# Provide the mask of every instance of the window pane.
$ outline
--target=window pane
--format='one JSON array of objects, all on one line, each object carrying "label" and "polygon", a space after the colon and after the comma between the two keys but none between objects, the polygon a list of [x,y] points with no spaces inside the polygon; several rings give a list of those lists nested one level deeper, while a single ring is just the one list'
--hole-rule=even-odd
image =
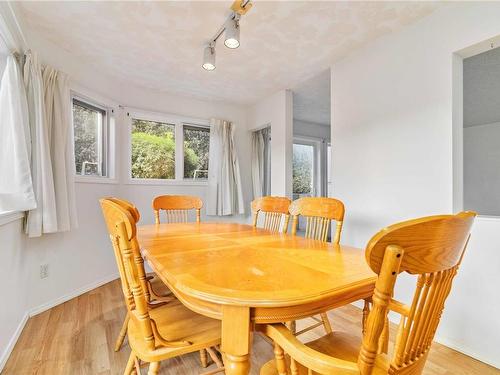
[{"label": "window pane", "polygon": [[303,196],[311,196],[313,191],[313,172],[314,166],[313,162],[314,152],[314,147],[309,145],[293,144],[293,188],[294,200]]},{"label": "window pane", "polygon": [[73,121],[74,131],[75,153],[75,168],[77,174],[82,175],[103,176],[103,142],[102,138],[103,130],[103,123],[105,115],[105,111],[100,110],[75,99],[73,101]]},{"label": "window pane", "polygon": [[209,151],[210,131],[208,128],[192,127],[184,126],[183,130],[184,136],[184,179],[208,179],[208,165]]},{"label": "window pane", "polygon": [[175,125],[165,123],[136,119],[132,119],[132,132],[131,137],[132,141],[131,148],[131,164],[132,178],[165,179],[175,179]]}]

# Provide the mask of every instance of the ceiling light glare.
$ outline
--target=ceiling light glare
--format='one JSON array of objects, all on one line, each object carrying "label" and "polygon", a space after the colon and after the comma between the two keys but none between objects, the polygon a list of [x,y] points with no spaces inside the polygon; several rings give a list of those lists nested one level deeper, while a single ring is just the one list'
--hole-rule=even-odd
[{"label": "ceiling light glare", "polygon": [[225,36],[224,45],[229,48],[231,49],[235,49],[239,47],[240,45],[239,38],[240,40],[240,31],[239,22],[237,18],[235,16],[235,18],[228,20],[228,21],[225,28]]},{"label": "ceiling light glare", "polygon": [[205,47],[204,52],[203,59],[203,63],[202,67],[206,70],[208,71],[212,71],[216,69],[215,62],[215,58],[216,54],[215,49],[215,45],[211,44],[209,46]]}]

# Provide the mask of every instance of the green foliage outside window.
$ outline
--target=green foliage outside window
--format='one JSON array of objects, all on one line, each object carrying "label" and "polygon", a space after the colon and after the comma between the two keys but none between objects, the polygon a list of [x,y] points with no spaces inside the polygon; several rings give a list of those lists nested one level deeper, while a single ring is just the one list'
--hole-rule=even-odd
[{"label": "green foliage outside window", "polygon": [[[132,143],[131,148],[132,178],[159,179],[175,179],[175,125],[151,121],[134,119],[132,123]],[[198,155],[206,156],[202,153],[203,147],[199,146],[201,139],[195,135],[184,142],[184,176],[191,178],[195,170],[199,169],[200,163],[200,158]],[[206,160],[206,164],[208,167],[208,140],[207,138]]]},{"label": "green foliage outside window", "polygon": [[192,127],[184,126],[184,178],[191,179],[195,178],[198,179],[206,179],[208,174],[209,142],[210,133],[208,128]]},{"label": "green foliage outside window", "polygon": [[311,151],[311,147],[309,146],[298,144],[293,144],[293,157],[292,161],[293,177],[293,194],[311,194],[312,192],[313,155]]},{"label": "green foliage outside window", "polygon": [[[80,102],[74,101],[73,106],[74,143],[75,153],[75,169],[77,174],[96,175],[98,174],[97,164],[101,162],[98,160],[99,150],[99,121],[102,121],[102,113],[96,110],[91,109],[78,104]],[[82,167],[86,167],[84,173],[82,173]]]}]

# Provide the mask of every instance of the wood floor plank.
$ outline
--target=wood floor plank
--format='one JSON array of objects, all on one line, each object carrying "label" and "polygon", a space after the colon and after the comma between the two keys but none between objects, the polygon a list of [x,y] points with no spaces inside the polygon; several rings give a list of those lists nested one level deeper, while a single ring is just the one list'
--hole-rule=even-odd
[{"label": "wood floor plank", "polygon": [[[125,309],[120,284],[117,280],[103,286],[29,319],[2,373],[6,375],[122,375],[130,352],[126,340],[121,352],[114,352],[113,347],[125,315]],[[424,375],[500,375],[500,370],[494,368],[444,346],[434,343],[424,371]],[[161,362],[160,375],[197,374],[205,369],[200,368],[198,352]],[[361,310],[350,305],[329,313],[333,329],[349,331],[360,335]],[[272,348],[269,343],[256,333],[252,350],[252,365],[251,374],[257,375],[261,365],[273,357]],[[303,335],[299,338],[305,342],[323,335],[323,328],[319,327]],[[307,320],[297,322],[297,330],[312,323]],[[216,367],[212,364],[209,369]]]}]

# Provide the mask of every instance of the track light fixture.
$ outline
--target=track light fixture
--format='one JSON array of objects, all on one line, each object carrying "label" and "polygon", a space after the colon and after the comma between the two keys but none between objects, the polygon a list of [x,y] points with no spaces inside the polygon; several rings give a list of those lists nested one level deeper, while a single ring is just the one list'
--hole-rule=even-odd
[{"label": "track light fixture", "polygon": [[239,16],[235,14],[235,17],[227,21],[225,28],[225,36],[224,45],[230,49],[234,49],[238,48],[240,44],[239,39],[240,39]]},{"label": "track light fixture", "polygon": [[238,48],[240,45],[240,20],[241,16],[247,13],[252,6],[251,0],[235,0],[231,7],[232,12],[230,16],[204,49],[203,60],[203,68],[208,71],[212,71],[216,69],[215,60],[216,50],[215,52],[216,43],[219,37],[224,33],[224,44],[227,48],[234,49]]},{"label": "track light fixture", "polygon": [[204,52],[203,65],[202,65],[205,70],[210,71],[215,70],[216,66],[215,65],[215,53],[216,55],[215,48],[215,43],[210,43],[209,45],[205,47]]}]

